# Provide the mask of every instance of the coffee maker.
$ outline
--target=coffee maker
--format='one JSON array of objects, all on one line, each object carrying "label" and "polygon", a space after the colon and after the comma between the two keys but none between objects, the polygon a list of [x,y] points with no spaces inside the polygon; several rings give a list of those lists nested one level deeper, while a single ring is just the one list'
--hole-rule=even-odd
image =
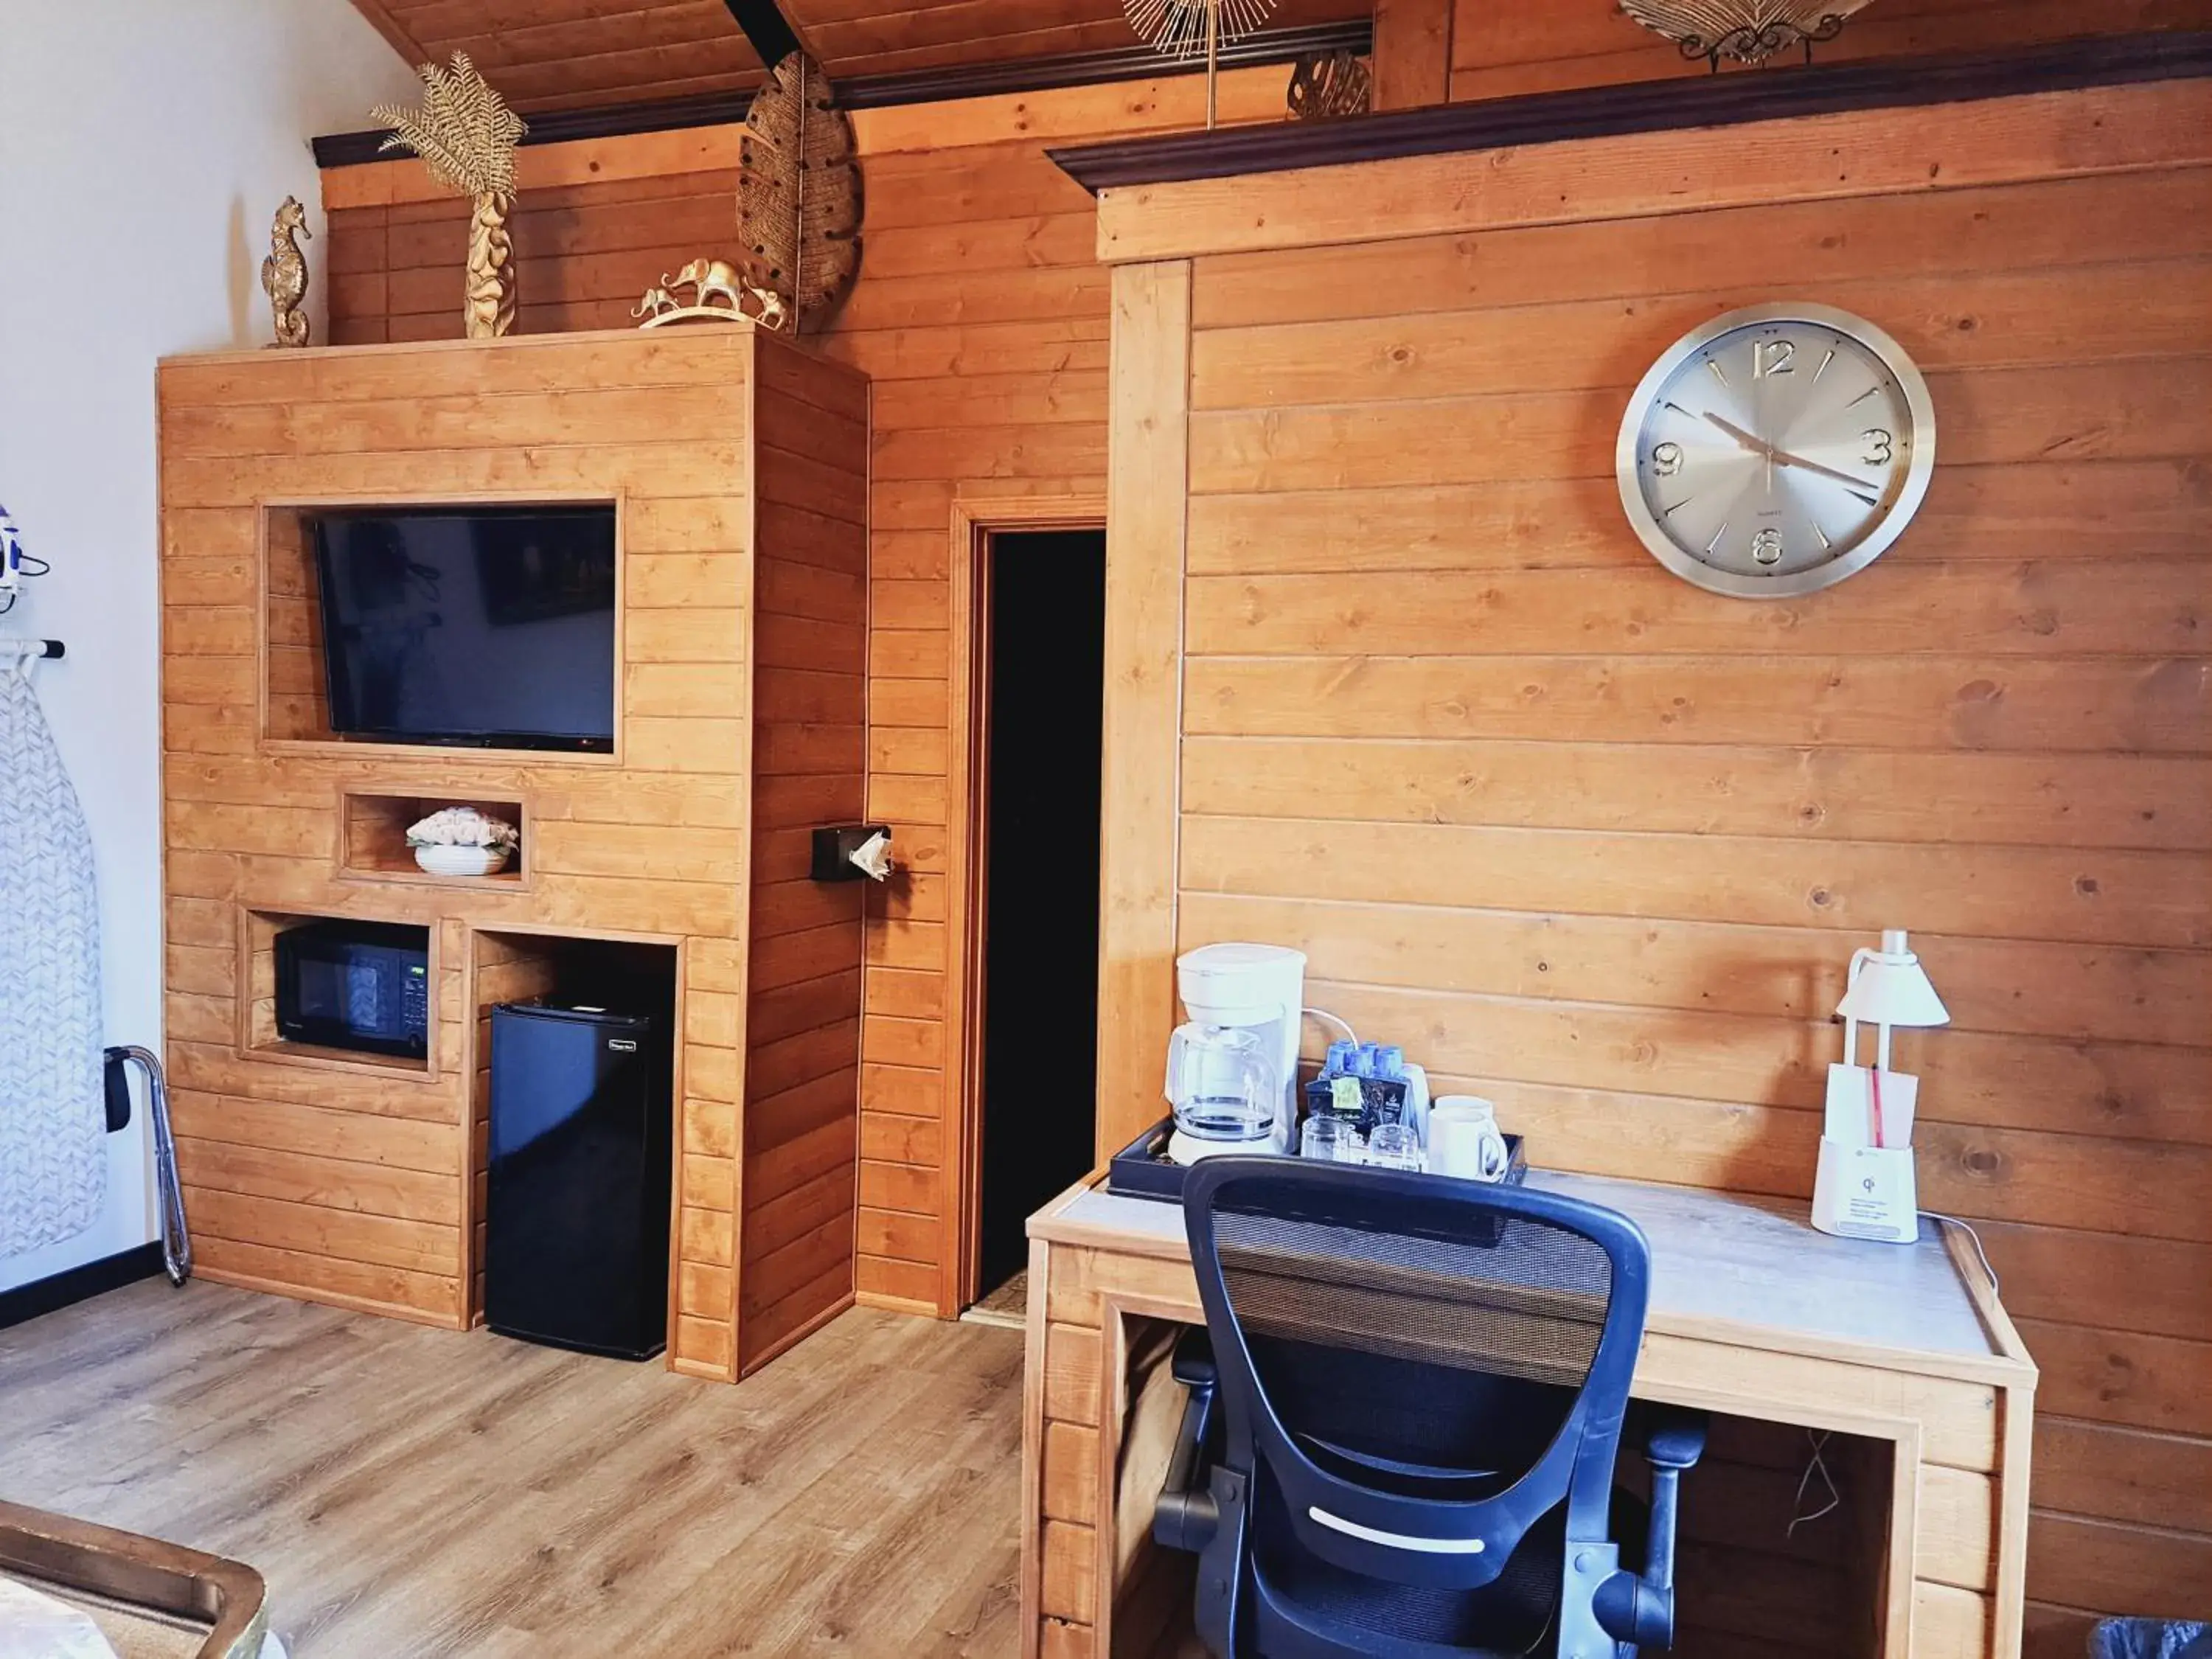
[{"label": "coffee maker", "polygon": [[1171,1038],[1164,1091],[1176,1113],[1176,1127],[1168,1149],[1173,1160],[1185,1164],[1224,1152],[1288,1152],[1296,1123],[1297,1076],[1305,956],[1294,949],[1264,945],[1224,943],[1194,949],[1177,959],[1178,990],[1189,1019]]}]

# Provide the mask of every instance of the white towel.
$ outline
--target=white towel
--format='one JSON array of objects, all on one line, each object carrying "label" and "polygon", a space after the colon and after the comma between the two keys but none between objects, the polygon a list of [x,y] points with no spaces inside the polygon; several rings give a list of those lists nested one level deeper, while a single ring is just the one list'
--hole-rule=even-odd
[{"label": "white towel", "polygon": [[0,659],[0,1257],[76,1235],[98,1219],[105,1194],[106,1164],[96,893],[89,831],[28,678],[27,667]]}]

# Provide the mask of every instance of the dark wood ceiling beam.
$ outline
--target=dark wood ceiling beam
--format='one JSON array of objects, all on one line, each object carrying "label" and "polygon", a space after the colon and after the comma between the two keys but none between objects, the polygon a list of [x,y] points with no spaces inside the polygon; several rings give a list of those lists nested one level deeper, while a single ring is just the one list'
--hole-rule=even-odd
[{"label": "dark wood ceiling beam", "polygon": [[[838,101],[848,109],[878,108],[987,95],[1012,94],[1190,72],[1190,67],[1163,58],[1147,46],[838,81]],[[531,112],[525,146],[742,122],[750,104],[750,92],[731,91],[592,107]],[[1222,48],[1221,63],[1225,69],[1287,63],[1308,52],[1346,50],[1363,54],[1370,47],[1371,25],[1358,19],[1349,22],[1258,32]],[[380,149],[384,131],[362,131],[319,137],[312,141],[319,167],[329,168],[393,159]]]},{"label": "dark wood ceiling beam", "polygon": [[758,55],[763,65],[771,70],[792,52],[801,48],[802,41],[774,0],[725,0],[728,10]]}]

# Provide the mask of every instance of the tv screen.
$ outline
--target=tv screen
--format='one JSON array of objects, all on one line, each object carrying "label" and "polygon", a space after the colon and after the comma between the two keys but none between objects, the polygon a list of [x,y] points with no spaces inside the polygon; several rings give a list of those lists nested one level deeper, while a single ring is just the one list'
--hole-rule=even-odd
[{"label": "tv screen", "polygon": [[615,702],[615,537],[613,506],[342,510],[311,514],[319,586],[331,721],[335,732],[395,742],[611,752]]}]

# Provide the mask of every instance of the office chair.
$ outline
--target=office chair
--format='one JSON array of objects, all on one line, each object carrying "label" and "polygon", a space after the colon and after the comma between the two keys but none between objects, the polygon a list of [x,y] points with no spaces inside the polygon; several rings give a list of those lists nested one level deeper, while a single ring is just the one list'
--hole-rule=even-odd
[{"label": "office chair", "polygon": [[[1561,1659],[1619,1659],[1672,1641],[1674,1534],[1679,1477],[1703,1452],[1704,1422],[1693,1413],[1654,1413],[1646,1444],[1653,1492],[1649,1511],[1614,1489],[1614,1465],[1646,1310],[1649,1243],[1626,1216],[1556,1194],[1373,1169],[1279,1158],[1221,1157],[1200,1163],[1186,1176],[1184,1217],[1207,1327],[1177,1351],[1175,1373],[1191,1393],[1153,1529],[1158,1542],[1198,1554],[1195,1627],[1210,1651],[1224,1659],[1467,1659],[1468,1656],[1555,1654]],[[1640,1574],[1621,1565],[1624,1545],[1644,1563]]]}]

